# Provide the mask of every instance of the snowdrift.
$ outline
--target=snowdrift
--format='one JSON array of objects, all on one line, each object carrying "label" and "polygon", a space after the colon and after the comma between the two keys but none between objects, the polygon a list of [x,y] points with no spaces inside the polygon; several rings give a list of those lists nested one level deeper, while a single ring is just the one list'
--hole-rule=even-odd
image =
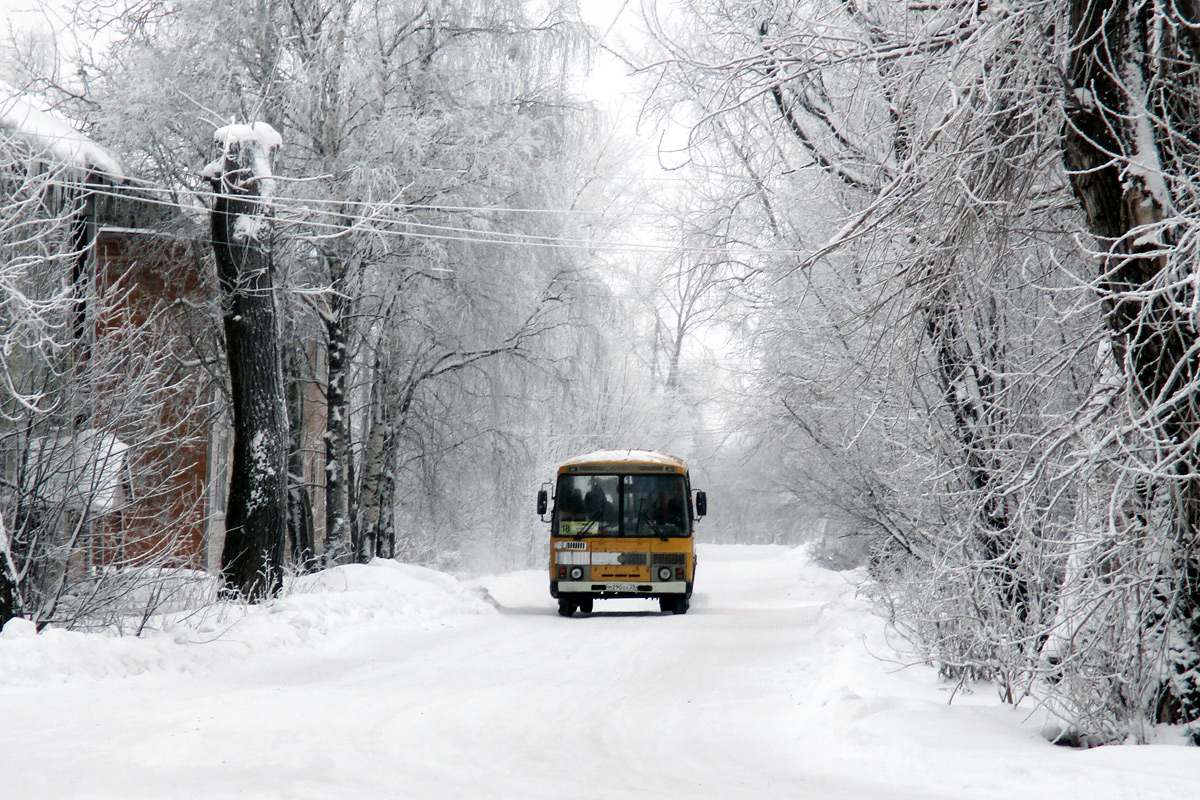
[{"label": "snowdrift", "polygon": [[[252,606],[221,602],[150,617],[140,637],[115,631],[89,633],[48,628],[38,634],[28,620],[12,619],[0,633],[0,685],[9,686],[45,682],[130,676],[157,670],[193,672],[223,660],[246,657],[258,653],[302,648],[341,632],[372,622],[423,627],[443,625],[458,616],[496,613],[479,591],[472,591],[448,574],[377,558],[367,565],[348,565],[287,579],[282,596],[270,602]],[[199,579],[191,596],[216,596],[210,579]]]},{"label": "snowdrift", "polygon": [[813,565],[804,550],[765,546],[702,546],[692,611],[685,616],[662,615],[651,600],[606,601],[590,617],[560,618],[542,569],[462,581],[431,570],[379,560],[288,580],[285,596],[255,607],[210,603],[153,617],[143,636],[49,630],[35,635],[28,623],[13,621],[0,635],[0,689],[15,725],[0,750],[5,795],[31,800],[307,799],[316,800],[475,797],[539,800],[568,796],[639,799],[644,797],[893,799],[1036,797],[1159,800],[1200,796],[1196,749],[1189,747],[1106,747],[1083,751],[1053,746],[1042,735],[1047,716],[1036,708],[1005,706],[989,686],[954,687],[925,665],[909,666],[855,586],[861,574],[832,572]]}]

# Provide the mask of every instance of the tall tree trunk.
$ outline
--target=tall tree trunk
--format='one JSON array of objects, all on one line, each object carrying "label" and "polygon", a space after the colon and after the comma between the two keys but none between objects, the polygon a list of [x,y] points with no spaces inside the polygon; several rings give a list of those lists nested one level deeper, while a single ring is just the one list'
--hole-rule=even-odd
[{"label": "tall tree trunk", "polygon": [[391,464],[395,459],[396,405],[387,396],[394,385],[388,378],[386,360],[376,357],[367,434],[362,462],[362,484],[360,508],[359,536],[355,547],[356,559],[366,561],[379,554],[381,541],[389,539],[389,532],[383,528],[392,519],[387,508],[393,498],[389,491]]},{"label": "tall tree trunk", "polygon": [[283,386],[272,258],[266,239],[265,210],[258,195],[265,176],[259,171],[264,154],[256,152],[252,142],[227,142],[223,160],[205,170],[218,190],[211,218],[213,243],[222,298],[224,331],[231,386],[234,445],[221,567],[226,589],[253,602],[276,594],[282,583],[282,568],[287,531],[287,461],[288,429]]},{"label": "tall tree trunk", "polygon": [[18,615],[20,606],[17,583],[19,574],[17,565],[18,561],[13,552],[14,545],[10,531],[6,524],[2,509],[0,509],[0,628],[11,619]]},{"label": "tall tree trunk", "polygon": [[304,451],[304,377],[301,364],[304,345],[289,336],[286,377],[289,430],[288,465],[288,537],[292,562],[302,571],[309,571],[315,565],[313,510],[305,474]]},{"label": "tall tree trunk", "polygon": [[324,320],[326,330],[327,402],[325,445],[325,525],[326,535],[322,560],[326,567],[348,562],[352,551],[349,520],[349,438],[347,390],[349,363],[349,331],[346,323],[349,300],[345,292],[346,264],[338,255],[326,256],[333,290],[329,296],[329,308]]},{"label": "tall tree trunk", "polygon": [[682,349],[687,332],[686,326],[681,319],[675,329],[668,356],[668,368],[666,382],[666,388],[673,392],[679,390],[679,373]]},{"label": "tall tree trunk", "polygon": [[1075,192],[1101,251],[1099,288],[1117,362],[1123,366],[1133,400],[1144,410],[1165,455],[1158,479],[1172,483],[1173,513],[1170,547],[1159,590],[1174,675],[1166,679],[1153,713],[1160,722],[1193,722],[1200,718],[1200,555],[1196,546],[1200,522],[1200,455],[1196,444],[1200,429],[1200,412],[1193,398],[1200,368],[1192,286],[1174,276],[1197,268],[1177,247],[1175,232],[1163,225],[1172,181],[1191,183],[1199,176],[1200,145],[1188,132],[1197,129],[1195,4],[1162,7],[1119,0],[1071,0],[1070,29],[1074,35],[1068,67],[1067,121],[1063,157]]}]

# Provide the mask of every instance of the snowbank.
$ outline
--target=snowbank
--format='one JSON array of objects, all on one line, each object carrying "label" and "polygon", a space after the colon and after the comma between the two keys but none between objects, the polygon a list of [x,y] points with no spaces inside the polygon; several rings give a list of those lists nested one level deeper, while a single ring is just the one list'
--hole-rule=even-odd
[{"label": "snowbank", "polygon": [[0,685],[17,685],[129,676],[153,671],[196,672],[226,660],[270,651],[283,652],[310,647],[342,630],[365,625],[435,628],[458,616],[494,613],[494,607],[447,575],[419,567],[378,559],[366,565],[349,565],[287,580],[282,597],[253,607],[223,602],[151,618],[141,636],[48,629],[36,634],[28,620],[12,619],[0,633]]}]

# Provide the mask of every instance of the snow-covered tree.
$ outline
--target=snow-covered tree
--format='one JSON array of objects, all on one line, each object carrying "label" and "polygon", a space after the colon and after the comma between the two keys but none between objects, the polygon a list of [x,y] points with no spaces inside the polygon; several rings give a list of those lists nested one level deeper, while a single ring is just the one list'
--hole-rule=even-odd
[{"label": "snow-covered tree", "polygon": [[[1139,649],[1154,674],[1139,682],[1132,704],[1150,704],[1154,721],[1194,723],[1200,719],[1200,556],[1196,549],[1200,527],[1200,453],[1195,442],[1200,423],[1195,400],[1198,375],[1196,316],[1198,157],[1197,93],[1200,57],[1195,34],[1198,17],[1193,6],[1071,1],[1064,16],[1071,32],[1066,59],[1067,90],[1064,159],[1091,232],[1104,322],[1110,333],[1113,357],[1128,390],[1114,439],[1138,456],[1118,466],[1117,474],[1135,472],[1136,478],[1113,485],[1111,499],[1118,507],[1139,506],[1117,529],[1128,538],[1151,536],[1150,547],[1122,550],[1132,559],[1130,575],[1109,575],[1105,582],[1117,586],[1132,579],[1144,587],[1146,598],[1143,608],[1126,607],[1144,639]],[[1086,580],[1092,567],[1072,574],[1076,580]]]},{"label": "snow-covered tree", "polygon": [[197,187],[194,165],[208,159],[198,116],[223,125],[229,116],[263,119],[280,131],[277,263],[283,312],[301,347],[316,341],[325,363],[306,380],[325,385],[324,517],[326,562],[369,557],[394,537],[400,497],[412,496],[448,457],[476,463],[513,419],[479,419],[480,432],[454,427],[484,411],[473,384],[520,372],[519,384],[557,381],[547,334],[565,324],[590,324],[584,316],[561,313],[565,301],[584,285],[586,250],[559,240],[579,238],[596,192],[583,195],[594,116],[571,97],[569,57],[578,53],[577,28],[556,4],[450,2],[431,4],[333,0],[326,2],[131,4],[117,22],[120,36],[108,60],[92,67],[96,124],[127,143],[135,172],[173,193],[163,199],[188,205]]},{"label": "snow-covered tree", "polygon": [[275,595],[281,586],[287,527],[287,449],[289,441],[284,392],[272,244],[272,203],[276,192],[271,158],[282,142],[277,132],[264,122],[224,126],[213,134],[221,155],[203,169],[203,176],[211,182],[215,196],[211,218],[212,240],[220,289],[225,347],[230,378],[233,450],[221,568],[228,589],[254,601]]},{"label": "snow-covered tree", "polygon": [[[819,465],[827,480],[807,472],[808,485],[858,524],[873,527],[892,554],[874,564],[899,623],[948,674],[992,677],[1013,702],[1029,690],[1060,703],[1082,727],[1109,737],[1140,735],[1139,720],[1194,720],[1194,646],[1190,506],[1190,279],[1188,231],[1193,54],[1187,13],[1148,5],[1028,3],[1001,8],[956,4],[714,2],[690,2],[691,31],[672,30],[667,15],[649,15],[665,50],[658,66],[696,123],[692,148],[716,168],[740,165],[739,177],[763,187],[762,229],[801,257],[760,260],[759,306],[752,319],[763,385],[783,406],[777,417],[800,464]],[[1084,219],[1101,246],[1080,250]],[[736,146],[740,157],[710,157]]]}]

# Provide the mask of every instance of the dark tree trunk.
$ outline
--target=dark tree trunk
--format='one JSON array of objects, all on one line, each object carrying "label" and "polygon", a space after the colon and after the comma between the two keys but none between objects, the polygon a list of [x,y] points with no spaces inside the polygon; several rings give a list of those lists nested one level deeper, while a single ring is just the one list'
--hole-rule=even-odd
[{"label": "dark tree trunk", "polygon": [[[1196,38],[1192,3],[1167,7],[1131,4],[1126,0],[1071,0],[1069,25],[1074,37],[1068,67],[1067,121],[1064,139],[1064,160],[1073,188],[1103,254],[1099,285],[1107,327],[1134,398],[1147,412],[1166,457],[1160,478],[1173,482],[1172,555],[1166,565],[1160,599],[1168,627],[1186,640],[1186,647],[1173,647],[1172,667],[1178,678],[1164,687],[1154,713],[1160,722],[1190,722],[1200,719],[1200,657],[1200,554],[1197,550],[1200,458],[1196,443],[1200,430],[1200,413],[1193,396],[1200,368],[1190,286],[1171,275],[1196,269],[1195,263],[1177,263],[1187,254],[1175,252],[1174,232],[1164,227],[1164,192],[1175,180],[1190,183],[1197,178],[1200,148],[1196,136]],[[1148,137],[1137,125],[1157,125]]]},{"label": "dark tree trunk", "polygon": [[323,560],[326,567],[348,562],[351,549],[349,522],[348,482],[349,451],[347,413],[348,333],[346,325],[347,297],[340,291],[344,284],[345,270],[341,262],[330,258],[330,270],[334,288],[329,300],[330,308],[325,321],[327,349],[327,416],[325,442],[325,509],[326,535]]},{"label": "dark tree trunk", "polygon": [[304,409],[303,394],[304,378],[301,367],[303,349],[299,342],[291,340],[288,349],[286,384],[287,388],[289,431],[288,466],[288,536],[292,562],[302,571],[308,572],[315,564],[315,549],[312,505],[305,476],[304,451]]},{"label": "dark tree trunk", "polygon": [[5,552],[0,554],[3,561],[0,565],[0,628],[11,619],[18,615],[18,601],[16,577],[14,570],[16,558],[13,552],[15,548],[12,539],[12,533],[7,526],[7,521],[0,513],[0,524],[5,540]]},{"label": "dark tree trunk", "polygon": [[[287,460],[288,428],[284,397],[271,256],[268,246],[256,236],[237,235],[236,222],[241,215],[251,218],[262,212],[258,197],[251,193],[232,194],[228,188],[217,193],[212,218],[212,236],[222,297],[227,358],[230,373],[234,437],[233,456],[221,567],[226,589],[253,602],[276,594],[281,586],[287,527]],[[228,165],[221,183],[231,171]]]}]

